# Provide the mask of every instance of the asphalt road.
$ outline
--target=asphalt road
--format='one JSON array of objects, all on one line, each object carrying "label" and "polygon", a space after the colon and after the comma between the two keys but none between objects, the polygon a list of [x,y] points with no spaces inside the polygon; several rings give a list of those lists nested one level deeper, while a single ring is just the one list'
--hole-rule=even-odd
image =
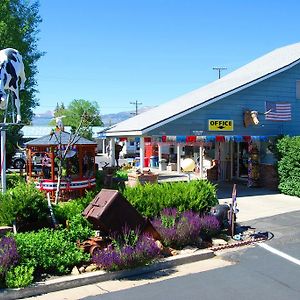
[{"label": "asphalt road", "polygon": [[300,300],[300,211],[296,212],[290,213],[252,221],[250,225],[258,230],[269,230],[274,234],[274,238],[266,243],[271,249],[280,250],[279,255],[287,255],[283,257],[259,246],[243,250],[225,253],[222,258],[235,262],[235,264],[227,267],[180,277],[116,292],[109,293],[98,296],[83,298],[88,300],[103,299],[118,299],[127,300],[141,299],[145,300],[150,299],[164,299],[168,298],[173,300],[178,299],[250,299],[279,299]]}]

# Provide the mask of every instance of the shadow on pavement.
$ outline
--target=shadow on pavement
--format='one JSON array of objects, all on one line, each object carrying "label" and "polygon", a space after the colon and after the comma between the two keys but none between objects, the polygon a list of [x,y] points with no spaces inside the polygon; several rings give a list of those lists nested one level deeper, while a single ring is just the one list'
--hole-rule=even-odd
[{"label": "shadow on pavement", "polygon": [[[264,195],[270,195],[279,194],[279,191],[269,189],[262,187],[249,187],[244,183],[238,182],[236,183],[237,193],[237,197],[257,196]],[[215,183],[216,185],[217,191],[217,195],[218,199],[232,198],[232,191],[234,183],[230,182],[221,182],[219,183]]]}]

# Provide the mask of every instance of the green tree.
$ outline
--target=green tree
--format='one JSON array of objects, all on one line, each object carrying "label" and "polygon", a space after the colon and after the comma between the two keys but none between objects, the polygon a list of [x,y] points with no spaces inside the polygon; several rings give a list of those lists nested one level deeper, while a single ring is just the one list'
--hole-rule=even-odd
[{"label": "green tree", "polygon": [[[41,17],[39,15],[39,0],[34,0],[30,1],[26,0],[0,0],[0,49],[9,48],[14,48],[20,51],[24,61],[26,77],[25,90],[20,92],[22,123],[27,123],[29,124],[33,116],[33,108],[39,105],[36,96],[36,89],[37,83],[35,77],[38,71],[37,68],[37,62],[44,53],[38,50],[37,46],[39,29],[39,25],[41,21]],[[12,155],[16,148],[16,143],[21,136],[19,132],[20,128],[16,126],[12,126],[8,129],[7,138],[7,155],[9,159]],[[0,116],[2,123],[3,121],[4,111],[0,111]]]},{"label": "green tree", "polygon": [[0,0],[0,49],[9,48],[14,48],[20,51],[24,61],[26,78],[25,90],[20,92],[22,123],[29,123],[33,117],[33,113],[32,109],[39,105],[36,96],[36,87],[37,83],[35,77],[38,71],[36,63],[44,53],[38,50],[37,46],[39,29],[39,25],[42,20],[39,14],[39,1],[17,0]]},{"label": "green tree", "polygon": [[[64,125],[72,127],[73,134],[80,124],[81,124],[79,131],[80,135],[85,137],[91,139],[92,133],[91,126],[102,126],[103,124],[100,115],[100,111],[97,102],[92,102],[82,99],[75,99],[69,104],[67,108],[64,109],[64,106],[58,106],[58,109],[56,109],[54,115],[55,117],[64,116],[63,121]],[[55,125],[55,119],[50,122],[51,125]]]},{"label": "green tree", "polygon": [[62,103],[61,102],[60,106],[58,102],[54,111],[54,117],[58,117],[63,116],[66,114],[65,111],[66,110],[64,104]]}]

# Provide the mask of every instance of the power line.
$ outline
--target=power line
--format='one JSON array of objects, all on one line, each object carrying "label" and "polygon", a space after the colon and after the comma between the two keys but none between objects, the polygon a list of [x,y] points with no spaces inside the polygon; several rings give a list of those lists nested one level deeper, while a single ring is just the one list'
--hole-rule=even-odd
[{"label": "power line", "polygon": [[223,70],[227,70],[227,67],[213,67],[213,70],[217,70],[218,72],[218,79],[222,78],[221,77],[221,71]]},{"label": "power line", "polygon": [[135,105],[135,113],[133,113],[131,114],[137,115],[138,113],[138,106],[142,104],[143,103],[139,102],[136,100],[135,102],[131,102],[129,103]]}]

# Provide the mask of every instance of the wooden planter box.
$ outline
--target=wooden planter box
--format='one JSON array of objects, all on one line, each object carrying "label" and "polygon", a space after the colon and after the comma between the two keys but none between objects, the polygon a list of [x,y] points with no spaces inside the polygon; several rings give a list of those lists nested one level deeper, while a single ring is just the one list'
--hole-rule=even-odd
[{"label": "wooden planter box", "polygon": [[157,174],[149,173],[137,174],[139,173],[128,173],[128,178],[127,185],[131,187],[135,186],[138,184],[152,183],[157,183],[158,181],[158,176]]}]

